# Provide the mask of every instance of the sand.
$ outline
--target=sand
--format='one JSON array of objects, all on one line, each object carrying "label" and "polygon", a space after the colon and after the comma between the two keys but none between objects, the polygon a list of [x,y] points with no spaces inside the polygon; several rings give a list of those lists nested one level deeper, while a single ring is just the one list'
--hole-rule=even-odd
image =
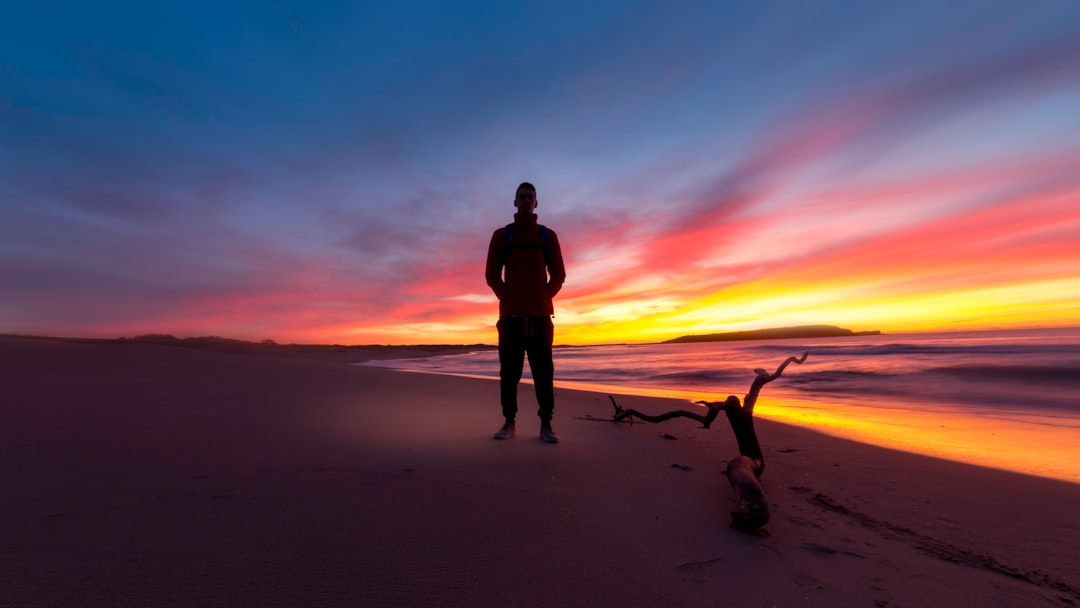
[{"label": "sand", "polygon": [[[768,461],[763,481],[774,519],[759,533],[738,532],[728,526],[734,496],[722,470],[737,448],[724,422],[704,430],[685,418],[657,425],[611,423],[607,395],[558,389],[556,423],[560,445],[539,442],[532,392],[523,386],[518,439],[498,443],[490,438],[500,423],[497,383],[349,365],[360,358],[424,354],[413,349],[321,350],[198,348],[132,343],[78,343],[0,337],[0,606],[864,606],[868,607],[1073,606],[1080,604],[1079,485],[887,451],[760,419],[757,427]],[[646,397],[619,397],[622,405],[659,413],[685,404]]]}]

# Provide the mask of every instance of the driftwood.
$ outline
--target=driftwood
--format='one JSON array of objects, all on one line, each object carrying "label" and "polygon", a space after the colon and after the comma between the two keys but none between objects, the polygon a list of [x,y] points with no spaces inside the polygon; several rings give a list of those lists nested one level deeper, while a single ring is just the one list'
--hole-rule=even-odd
[{"label": "driftwood", "polygon": [[753,424],[753,409],[763,386],[780,377],[790,363],[803,364],[809,353],[805,352],[799,357],[789,357],[771,374],[762,369],[755,369],[756,377],[742,402],[735,396],[730,396],[723,402],[697,401],[708,409],[706,415],[683,410],[677,410],[654,416],[630,409],[623,409],[609,396],[615,409],[614,421],[637,418],[644,421],[657,423],[679,417],[685,417],[698,421],[707,429],[720,411],[724,412],[735,435],[740,454],[729,462],[726,469],[726,475],[736,493],[737,507],[732,513],[732,526],[744,530],[755,530],[765,525],[770,517],[767,502],[758,479],[763,474],[765,467],[764,457]]},{"label": "driftwood", "polygon": [[[704,416],[698,413],[684,410],[677,410],[654,416],[649,415],[633,409],[624,409],[618,405],[613,396],[608,395],[616,411],[612,419],[615,423],[627,419],[632,422],[634,417],[647,422],[657,423],[678,417],[685,417],[701,422],[704,428],[709,428],[712,422],[716,419],[724,404],[719,402],[710,403],[702,401],[696,402],[707,406],[708,413]],[[736,397],[732,396],[728,398],[738,401]]]}]

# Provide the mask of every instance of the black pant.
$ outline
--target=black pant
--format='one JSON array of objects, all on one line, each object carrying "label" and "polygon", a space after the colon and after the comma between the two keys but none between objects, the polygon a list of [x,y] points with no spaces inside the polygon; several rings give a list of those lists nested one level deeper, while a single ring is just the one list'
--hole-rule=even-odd
[{"label": "black pant", "polygon": [[509,421],[515,420],[517,410],[517,388],[523,372],[524,359],[527,353],[539,409],[538,414],[542,422],[551,422],[554,406],[553,376],[554,368],[552,355],[553,333],[553,324],[550,317],[501,317],[498,323],[501,397],[503,415]]}]

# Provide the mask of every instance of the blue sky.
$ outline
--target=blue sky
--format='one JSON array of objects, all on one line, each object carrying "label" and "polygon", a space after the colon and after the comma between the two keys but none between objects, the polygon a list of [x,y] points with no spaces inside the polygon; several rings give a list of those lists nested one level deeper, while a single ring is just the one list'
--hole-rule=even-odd
[{"label": "blue sky", "polygon": [[[555,316],[568,341],[636,340],[684,333],[810,322],[865,325],[864,329],[1065,325],[1080,299],[1075,246],[1080,116],[1080,3],[1041,0],[1033,2],[375,3],[37,3],[7,8],[0,30],[0,250],[0,331],[108,336],[155,332],[295,341],[374,342],[489,341],[496,305],[481,276],[490,231],[510,220],[513,189],[523,179],[538,184],[541,220],[560,233],[571,266]],[[1005,290],[1010,307],[987,312],[976,305],[988,290]],[[1026,208],[1042,219],[1022,239],[1013,233]],[[921,267],[896,263],[914,247],[926,258]],[[983,221],[997,227],[968,240],[964,230]],[[892,260],[874,258],[885,242],[900,248]],[[980,254],[947,255],[959,240]],[[921,317],[897,315],[897,307],[922,309]]]}]

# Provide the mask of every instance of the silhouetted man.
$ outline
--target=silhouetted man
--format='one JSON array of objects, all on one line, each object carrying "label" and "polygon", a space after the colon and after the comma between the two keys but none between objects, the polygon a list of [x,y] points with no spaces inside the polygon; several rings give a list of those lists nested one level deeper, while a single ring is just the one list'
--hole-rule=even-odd
[{"label": "silhouetted man", "polygon": [[517,210],[513,223],[494,232],[489,245],[485,275],[486,281],[500,301],[498,322],[501,398],[502,412],[506,422],[494,435],[495,440],[515,437],[517,406],[517,388],[523,372],[524,359],[527,354],[533,378],[541,423],[540,438],[547,443],[558,443],[558,438],[551,426],[554,406],[552,345],[553,341],[553,299],[565,281],[565,270],[559,242],[555,232],[539,224],[535,212],[538,201],[535,187],[526,181],[517,187],[514,204]]}]

